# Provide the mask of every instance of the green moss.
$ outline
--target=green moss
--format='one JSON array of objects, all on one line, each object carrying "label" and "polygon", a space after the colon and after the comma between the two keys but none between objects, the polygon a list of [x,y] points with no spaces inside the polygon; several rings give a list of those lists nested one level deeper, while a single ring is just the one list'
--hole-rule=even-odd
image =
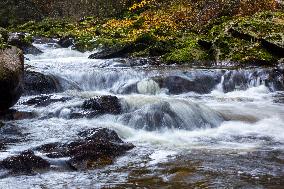
[{"label": "green moss", "polygon": [[179,40],[176,45],[177,47],[176,49],[169,53],[164,56],[163,55],[163,60],[167,62],[168,63],[189,63],[193,61],[204,61],[209,60],[211,59],[210,54],[210,53],[203,49],[198,43],[199,36],[195,34],[190,34],[187,38]]},{"label": "green moss", "polygon": [[74,24],[69,23],[67,20],[61,20],[47,19],[42,20],[44,21],[38,22],[31,21],[19,26],[14,28],[10,28],[11,31],[15,31],[20,32],[18,31],[30,33],[31,35],[36,36],[55,37],[58,37],[69,36],[75,28]]},{"label": "green moss", "polygon": [[249,42],[245,40],[235,38],[231,37],[219,37],[214,43],[214,48],[215,60],[220,61],[230,61],[242,63],[259,63],[263,62],[268,63],[272,63],[277,61],[277,59],[266,50],[263,48],[259,42]]}]

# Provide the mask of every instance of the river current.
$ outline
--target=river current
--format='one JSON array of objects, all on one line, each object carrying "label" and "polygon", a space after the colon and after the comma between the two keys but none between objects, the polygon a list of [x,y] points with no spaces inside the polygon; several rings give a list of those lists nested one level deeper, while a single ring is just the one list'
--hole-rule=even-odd
[{"label": "river current", "polygon": [[[98,169],[86,171],[73,171],[66,169],[60,165],[60,160],[50,159],[52,166],[52,170],[32,175],[11,175],[0,178],[0,188],[140,188],[280,188],[284,186],[284,111],[283,100],[284,92],[275,90],[273,85],[265,84],[260,76],[251,76],[260,70],[242,70],[206,69],[175,66],[166,66],[162,68],[148,65],[128,66],[127,60],[93,60],[87,58],[91,53],[82,53],[66,48],[56,48],[49,45],[35,45],[45,53],[37,56],[25,55],[25,65],[27,70],[43,73],[58,78],[63,92],[52,94],[52,98],[66,97],[71,99],[65,102],[56,102],[44,107],[27,106],[22,103],[36,96],[22,96],[15,108],[20,111],[27,111],[37,113],[37,118],[26,120],[10,121],[24,131],[27,140],[11,145],[4,151],[0,152],[0,160],[43,144],[54,142],[65,142],[71,139],[81,130],[98,127],[105,127],[116,131],[121,138],[125,141],[133,143],[136,147],[119,158],[111,165]],[[81,105],[84,101],[98,95],[113,95],[119,98],[123,108],[123,114],[117,115],[104,115],[90,119],[84,118],[70,119],[71,106]],[[199,82],[195,79],[204,75],[213,78],[218,83],[212,87],[206,87],[201,92],[197,90],[191,90],[183,86],[183,79],[194,82]],[[233,74],[240,73],[249,78],[245,86],[239,83],[230,83],[235,87],[230,90],[223,88],[229,71]],[[165,80],[163,88],[158,82],[159,78],[171,78],[175,86]],[[211,85],[209,81],[201,80],[203,85]],[[39,156],[48,159],[45,155],[38,152]],[[3,176],[5,171],[0,171]]]}]

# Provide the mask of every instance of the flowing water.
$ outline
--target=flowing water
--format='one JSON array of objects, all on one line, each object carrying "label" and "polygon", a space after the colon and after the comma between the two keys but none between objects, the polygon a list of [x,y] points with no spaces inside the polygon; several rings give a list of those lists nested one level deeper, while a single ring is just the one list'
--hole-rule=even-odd
[{"label": "flowing water", "polygon": [[[201,69],[173,66],[166,66],[162,68],[145,65],[131,67],[119,60],[94,60],[88,59],[89,53],[82,53],[69,49],[56,48],[46,45],[36,45],[45,52],[39,56],[26,55],[26,65],[27,69],[54,76],[59,79],[63,92],[53,94],[52,98],[67,97],[71,99],[66,102],[56,102],[44,107],[27,106],[21,103],[35,96],[23,96],[15,107],[17,110],[34,112],[39,116],[30,120],[11,121],[25,134],[25,140],[8,146],[7,150],[1,152],[0,160],[46,143],[70,141],[78,132],[89,128],[106,127],[115,130],[124,141],[133,143],[136,147],[116,160],[113,164],[100,169],[85,171],[73,171],[63,168],[60,164],[60,160],[49,159],[52,163],[52,169],[35,175],[17,175],[3,176],[0,180],[0,188],[126,188],[251,188],[280,188],[284,186],[284,114],[283,99],[284,93],[276,90],[273,83],[264,84],[262,75],[254,75],[262,70],[242,70],[243,75],[247,78],[246,83],[233,83],[233,90],[226,90],[224,83],[229,72],[233,75],[235,71]],[[123,107],[123,113],[119,115],[104,115],[90,119],[84,118],[70,119],[70,113],[73,106],[80,105],[86,100],[97,95],[114,95],[118,97]],[[216,84],[206,88],[201,92],[186,89],[182,82],[175,82],[180,78],[192,81],[196,78],[204,75],[213,78]],[[162,88],[155,78],[173,78],[176,87],[172,87],[170,81]],[[212,84],[205,79],[201,87]],[[48,160],[44,155],[38,152],[37,154]],[[5,175],[5,171],[0,171],[0,175]]]}]

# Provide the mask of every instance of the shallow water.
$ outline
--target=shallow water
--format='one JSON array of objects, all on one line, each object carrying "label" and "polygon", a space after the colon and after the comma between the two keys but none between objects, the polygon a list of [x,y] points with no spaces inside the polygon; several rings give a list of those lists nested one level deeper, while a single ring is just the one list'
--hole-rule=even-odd
[{"label": "shallow water", "polygon": [[[149,78],[161,76],[178,76],[190,79],[202,74],[222,76],[226,71],[222,70],[215,70],[197,69],[173,66],[166,67],[162,69],[145,65],[138,67],[125,66],[120,60],[91,60],[87,58],[91,53],[82,53],[69,49],[62,49],[52,48],[45,45],[36,45],[45,52],[38,56],[27,55],[25,64],[28,69],[56,76],[63,83],[67,80],[81,90],[75,90],[68,85],[63,86],[65,92],[54,94],[54,97],[72,97],[68,102],[57,102],[45,107],[26,106],[21,103],[33,97],[23,96],[15,107],[18,110],[31,111],[37,113],[38,117],[31,120],[12,121],[26,134],[26,140],[9,146],[6,151],[1,152],[0,159],[19,153],[24,150],[31,149],[40,145],[53,142],[66,142],[75,137],[78,132],[88,128],[105,127],[115,130],[123,140],[133,143],[136,147],[125,155],[117,159],[114,164],[99,169],[86,171],[72,171],[65,169],[62,165],[63,160],[52,160],[52,170],[28,176],[23,175],[3,176],[0,180],[0,188],[102,188],[106,187],[115,188],[135,187],[148,188],[248,188],[281,188],[284,184],[284,107],[280,100],[284,95],[282,91],[273,91],[267,87],[256,78],[255,82],[250,82],[247,88],[224,93],[222,86],[223,80],[220,76],[220,82],[209,94],[198,94],[193,92],[177,94],[170,94],[168,90],[159,87],[156,82]],[[123,115],[105,115],[91,119],[68,119],[71,107],[82,104],[86,100],[96,95],[115,94],[120,100],[123,106]],[[136,92],[128,94],[121,92],[125,87],[138,82]],[[157,119],[157,114],[162,112],[161,119]],[[48,158],[43,154],[38,153],[41,157]],[[5,175],[5,171],[0,171],[0,175]]]}]

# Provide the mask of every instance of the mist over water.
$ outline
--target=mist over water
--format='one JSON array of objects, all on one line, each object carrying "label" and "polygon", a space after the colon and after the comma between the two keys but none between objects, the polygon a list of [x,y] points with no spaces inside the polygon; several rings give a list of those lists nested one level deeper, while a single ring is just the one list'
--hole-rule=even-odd
[{"label": "mist over water", "polygon": [[[124,64],[119,60],[92,60],[87,58],[92,52],[82,53],[69,49],[55,48],[45,45],[36,45],[45,52],[39,56],[26,55],[26,69],[57,77],[64,90],[62,93],[53,94],[53,98],[62,97],[70,97],[69,101],[53,103],[45,107],[38,107],[28,106],[21,103],[34,96],[23,96],[15,109],[35,112],[39,116],[31,120],[12,121],[27,134],[27,140],[10,146],[6,152],[1,152],[0,159],[16,154],[24,150],[31,149],[43,144],[55,142],[68,142],[80,131],[90,128],[105,127],[115,130],[123,140],[133,143],[137,147],[120,158],[112,165],[97,170],[82,172],[60,170],[55,165],[52,171],[32,176],[10,176],[6,178],[0,179],[0,187],[9,188],[28,188],[39,188],[43,187],[52,188],[100,187],[129,186],[135,182],[140,183],[139,179],[152,178],[151,183],[158,179],[160,183],[172,184],[189,182],[194,186],[203,181],[212,187],[223,187],[216,181],[220,180],[232,187],[250,185],[254,188],[269,186],[269,184],[282,184],[283,180],[284,116],[283,103],[278,101],[279,96],[284,96],[283,92],[276,90],[273,84],[265,84],[261,70],[242,70],[231,73],[236,75],[241,72],[242,81],[231,79],[226,79],[229,70],[215,70],[197,69],[174,66],[162,68],[145,66],[130,67]],[[118,115],[103,115],[89,119],[85,118],[69,119],[72,108],[83,104],[83,101],[98,95],[114,95],[118,97],[123,108],[123,113]],[[198,90],[193,91],[183,86],[203,81],[204,76],[212,78],[213,85],[206,81],[202,85],[205,91],[210,89],[209,94]],[[182,178],[186,175],[194,175],[185,181],[175,180],[179,177]],[[180,80],[173,86],[168,80],[174,77]],[[71,82],[79,90],[70,87]],[[182,170],[185,175],[178,176]],[[226,177],[232,181],[229,185]],[[255,165],[256,160],[260,165]],[[44,154],[38,154],[45,158]],[[170,172],[175,168],[176,172]],[[69,84],[65,85],[67,79]]]}]

